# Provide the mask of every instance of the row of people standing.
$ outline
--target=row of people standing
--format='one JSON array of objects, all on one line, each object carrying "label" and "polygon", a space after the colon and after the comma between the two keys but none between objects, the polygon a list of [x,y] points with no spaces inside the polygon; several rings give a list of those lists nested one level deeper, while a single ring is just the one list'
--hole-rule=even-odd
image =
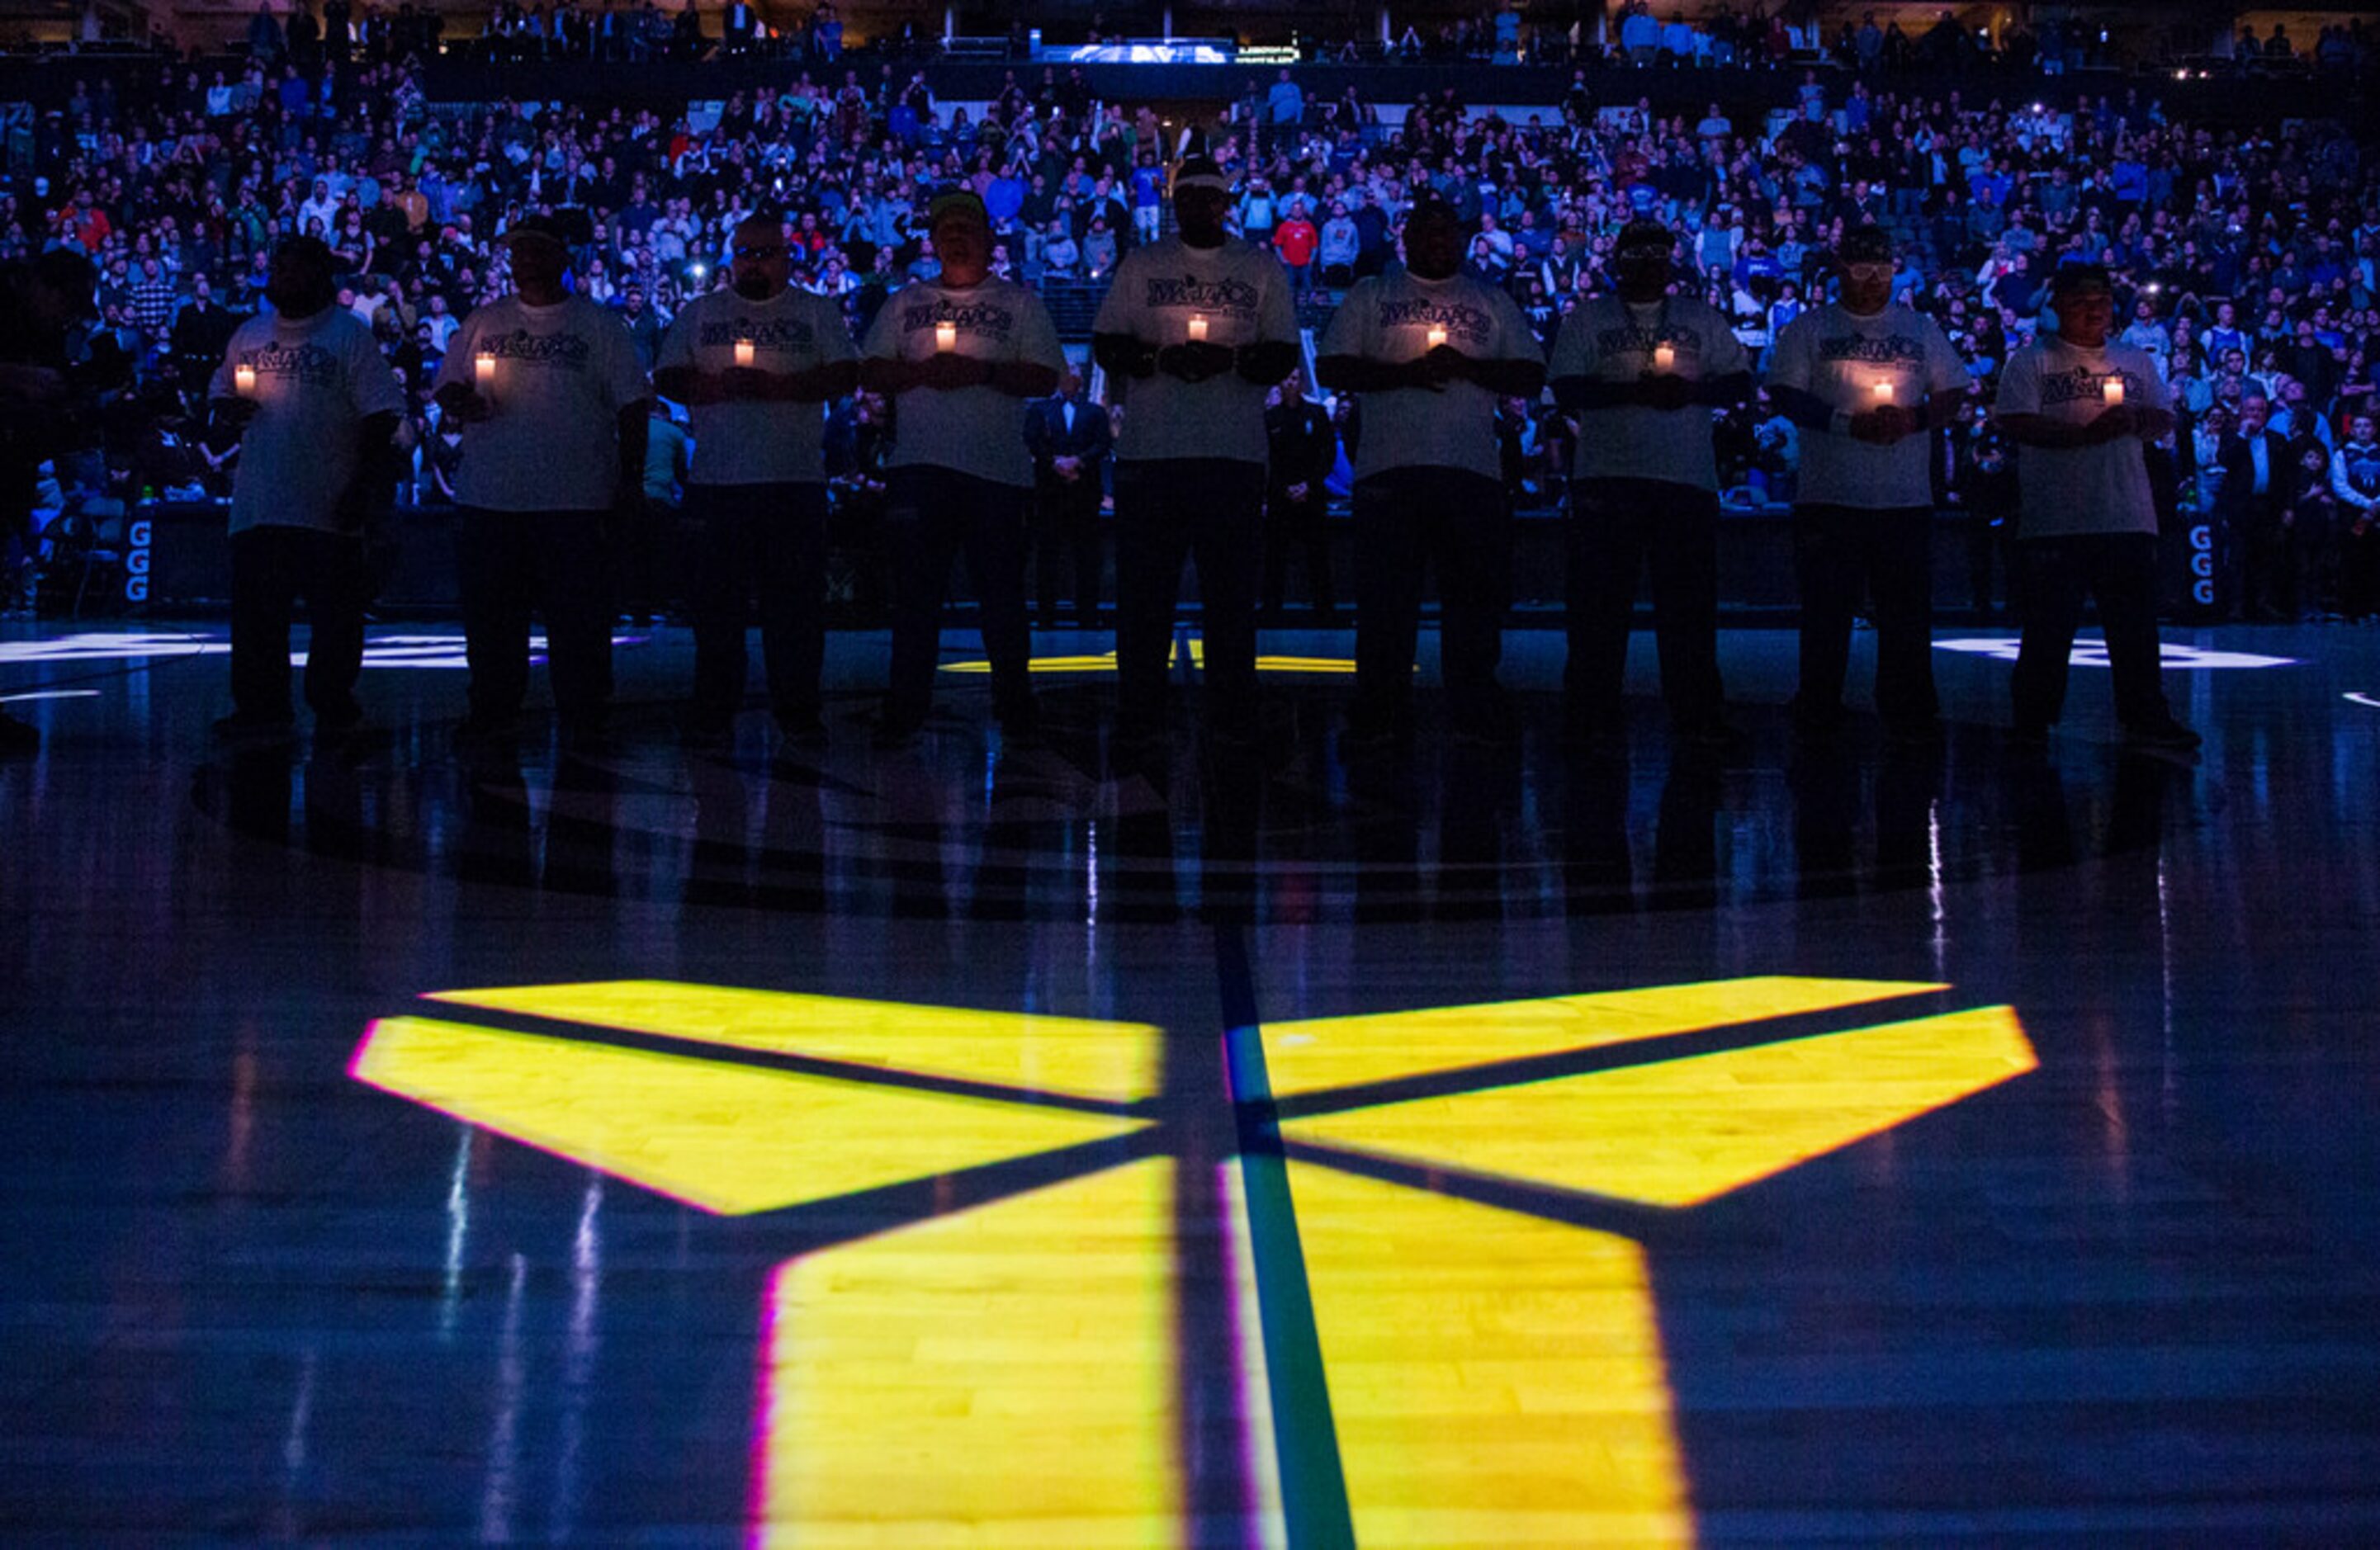
[{"label": "row of people standing", "polygon": [[[1496,680],[1512,561],[1495,417],[1500,400],[1552,391],[1583,421],[1572,500],[1566,731],[1587,742],[1615,737],[1638,570],[1651,567],[1664,696],[1682,738],[1730,743],[1716,648],[1717,480],[1710,413],[1752,393],[1750,365],[1721,314],[1672,290],[1674,236],[1650,222],[1627,228],[1614,255],[1618,294],[1585,304],[1566,321],[1548,365],[1510,297],[1461,271],[1467,227],[1451,203],[1424,199],[1406,218],[1403,265],[1356,285],[1318,345],[1319,382],[1363,402],[1354,489],[1357,738],[1406,738],[1424,576],[1434,569],[1442,602],[1442,672],[1456,735],[1494,740],[1511,725]],[[1069,368],[1037,295],[990,272],[991,228],[980,200],[962,190],[935,200],[929,220],[942,272],[892,297],[856,350],[830,302],[791,287],[783,224],[756,217],[735,236],[729,286],[687,308],[662,345],[654,385],[692,406],[697,442],[688,505],[701,524],[690,736],[720,738],[743,699],[747,610],[761,608],[772,710],[788,738],[818,740],[825,548],[821,406],[861,385],[898,405],[883,510],[893,575],[892,661],[877,740],[895,746],[917,735],[929,712],[951,563],[967,555],[998,720],[1014,733],[1035,726],[1024,565],[1035,464],[1025,401],[1049,399]],[[1123,408],[1116,443],[1118,735],[1145,742],[1165,732],[1178,596],[1193,564],[1202,604],[1208,731],[1226,742],[1260,737],[1256,654],[1269,467],[1268,398],[1302,354],[1287,276],[1272,255],[1226,234],[1229,185],[1214,163],[1193,158],[1173,177],[1176,232],[1128,256],[1094,321],[1092,348]],[[458,552],[472,684],[467,736],[508,739],[527,685],[531,613],[544,614],[558,719],[566,743],[600,744],[610,691],[605,515],[639,490],[650,388],[616,319],[568,291],[563,234],[533,217],[508,233],[516,294],[471,314],[441,365],[437,399],[464,427]],[[1816,735],[1839,725],[1854,617],[1864,601],[1877,626],[1877,708],[1897,739],[1938,736],[1930,644],[1930,436],[1955,417],[1970,381],[1938,326],[1889,299],[1893,253],[1882,233],[1864,228],[1840,246],[1841,300],[1799,318],[1778,343],[1767,385],[1806,438],[1795,545],[1804,611],[1797,725]],[[2056,721],[2082,592],[2095,590],[2117,660],[2119,713],[2136,737],[2185,744],[2157,688],[2153,595],[2155,525],[2139,449],[2168,423],[2156,372],[2089,326],[2108,307],[2105,273],[2074,269],[2060,283],[2061,332],[2009,370],[2001,408],[2023,455],[2026,546],[2057,583],[2029,587],[2015,721],[2029,739]],[[299,523],[347,534],[386,386],[328,304],[244,325],[215,383],[292,455],[245,458],[234,527]],[[244,566],[235,540],[235,590],[270,595],[238,615],[285,641],[288,596],[349,596],[300,565]],[[352,717],[346,628],[310,671],[309,699],[327,722]],[[256,668],[232,728],[285,725],[289,709],[261,676],[271,643],[234,655]],[[353,441],[355,466],[327,461],[298,475],[296,449]],[[328,274],[313,250],[293,242],[284,258]]]}]

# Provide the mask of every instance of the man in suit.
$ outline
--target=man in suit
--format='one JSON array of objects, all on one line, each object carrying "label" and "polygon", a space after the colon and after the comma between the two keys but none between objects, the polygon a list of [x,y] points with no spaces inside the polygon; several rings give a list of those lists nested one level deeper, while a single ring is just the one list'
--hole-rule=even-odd
[{"label": "man in suit", "polygon": [[1071,557],[1073,614],[1077,628],[1094,628],[1098,619],[1103,570],[1099,526],[1104,470],[1111,452],[1111,428],[1105,409],[1089,401],[1079,377],[1071,368],[1062,376],[1057,393],[1028,406],[1025,433],[1035,468],[1036,575],[1038,583],[1039,623],[1047,629],[1058,625],[1061,556]]},{"label": "man in suit", "polygon": [[1293,545],[1303,550],[1307,586],[1316,613],[1327,622],[1336,607],[1325,517],[1329,501],[1324,482],[1334,467],[1339,440],[1328,411],[1305,395],[1302,371],[1294,371],[1278,386],[1266,416],[1269,453],[1262,610],[1276,618],[1282,609],[1289,551]]},{"label": "man in suit", "polygon": [[2224,438],[2217,455],[2222,473],[2218,492],[2230,551],[2238,568],[2243,617],[2253,623],[2295,618],[2296,589],[2291,536],[2282,518],[2294,477],[2294,457],[2289,441],[2271,430],[2269,401],[2252,391],[2241,398],[2237,430]]}]

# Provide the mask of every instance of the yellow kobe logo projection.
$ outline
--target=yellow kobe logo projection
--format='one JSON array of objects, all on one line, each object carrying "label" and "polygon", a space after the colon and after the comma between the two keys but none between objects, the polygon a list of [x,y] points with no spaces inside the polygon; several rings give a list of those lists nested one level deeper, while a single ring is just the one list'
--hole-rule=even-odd
[{"label": "yellow kobe logo projection", "polygon": [[[1235,1029],[1225,1041],[1230,1101],[1192,1106],[1169,1096],[1169,1033],[1152,1026],[661,982],[624,982],[442,992],[455,1015],[387,1018],[367,1033],[353,1073],[375,1086],[722,1216],[786,1211],[834,1201],[866,1226],[778,1267],[767,1301],[753,1522],[755,1543],[1069,1545],[1241,1541],[1278,1544],[1690,1544],[1694,1525],[1645,1253],[1620,1227],[1649,1211],[1683,1211],[2034,1069],[2034,1056],[2014,1011],[2003,1005],[1897,1018],[1876,1004],[1949,990],[1915,982],[1764,977]],[[1216,1438],[1227,1439],[1232,1499],[1213,1501]],[[537,1031],[464,1021],[472,1009]]]}]

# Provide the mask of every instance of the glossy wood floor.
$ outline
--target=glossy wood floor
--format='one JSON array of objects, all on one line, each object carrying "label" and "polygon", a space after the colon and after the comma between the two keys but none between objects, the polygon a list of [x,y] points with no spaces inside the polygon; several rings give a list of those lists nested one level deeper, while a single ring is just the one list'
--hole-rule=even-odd
[{"label": "glossy wood floor", "polygon": [[1753,745],[1740,759],[1673,754],[1641,636],[1628,748],[1570,752],[1553,735],[1560,637],[1515,632],[1506,662],[1524,732],[1508,750],[1448,741],[1425,664],[1422,733],[1410,753],[1343,746],[1345,635],[1275,635],[1269,745],[1252,755],[1205,745],[1191,689],[1171,744],[1126,756],[1105,740],[1105,636],[1040,636],[1047,735],[1004,745],[956,635],[939,720],[912,751],[869,748],[881,637],[834,638],[827,748],[778,749],[756,709],[731,750],[681,751],[667,714],[691,657],[682,630],[623,632],[619,749],[593,759],[458,757],[459,643],[440,627],[376,629],[369,738],[225,749],[220,624],[0,630],[0,697],[48,733],[42,756],[0,767],[0,1540],[81,1546],[261,1544],[2374,1544],[2380,1525],[2380,631],[2314,627],[2178,635],[2168,683],[2204,757],[2125,754],[2112,733],[2105,668],[2078,665],[2068,723],[2046,757],[2003,749],[2007,655],[1994,629],[1942,632],[1945,749],[1896,751],[1861,720],[1837,746],[1793,745],[1790,635],[1730,634],[1725,669]]}]

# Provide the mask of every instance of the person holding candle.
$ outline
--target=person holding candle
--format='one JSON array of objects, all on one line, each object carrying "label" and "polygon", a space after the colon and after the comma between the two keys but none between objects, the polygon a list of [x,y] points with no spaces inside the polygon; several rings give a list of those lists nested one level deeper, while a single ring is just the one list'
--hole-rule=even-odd
[{"label": "person holding candle", "polygon": [[1618,746],[1623,738],[1622,690],[1639,575],[1649,564],[1663,696],[1676,735],[1703,746],[1726,747],[1735,736],[1727,723],[1718,657],[1718,482],[1713,411],[1742,402],[1753,392],[1749,360],[1724,314],[1689,295],[1669,295],[1675,272],[1675,236],[1656,221],[1626,225],[1615,243],[1611,268],[1617,293],[1583,301],[1568,317],[1555,341],[1550,375],[1557,402],[1581,424],[1573,462],[1568,554],[1564,729],[1571,741]]},{"label": "person holding candle", "polygon": [[1963,363],[1937,323],[1891,297],[1895,265],[1892,240],[1877,226],[1847,232],[1835,256],[1839,299],[1799,315],[1778,336],[1769,368],[1768,393],[1802,430],[1803,462],[1794,512],[1795,563],[1802,596],[1800,684],[1793,706],[1797,730],[1806,736],[1829,736],[1840,728],[1853,626],[1864,597],[1876,631],[1876,704],[1893,742],[1926,745],[1940,736],[1931,657],[1933,504],[1930,453],[1935,432],[1952,422],[1972,383]]},{"label": "person holding candle", "polygon": [[2022,750],[2042,746],[2062,710],[2070,651],[2086,597],[2095,601],[2107,650],[2116,708],[2128,742],[2180,751],[2198,747],[2199,735],[2174,717],[2161,684],[2161,651],[2156,623],[2158,520],[2143,449],[2171,431],[2175,420],[2155,358],[2146,351],[2109,342],[2114,295],[2107,270],[2098,265],[2067,264],[2051,276],[2049,305],[2058,326],[2012,356],[2002,375],[1995,418],[2018,447],[2021,647],[2011,684],[2014,714],[2010,743]]},{"label": "person holding candle", "polygon": [[1495,741],[1511,730],[1497,680],[1511,582],[1510,515],[1496,417],[1501,397],[1534,397],[1544,385],[1545,366],[1525,318],[1505,292],[1462,272],[1469,226],[1450,202],[1426,196],[1410,208],[1403,229],[1404,267],[1356,282],[1318,345],[1317,380],[1332,390],[1361,394],[1364,430],[1355,456],[1356,695],[1350,730],[1358,740],[1402,742],[1412,731],[1412,686],[1425,565],[1435,567],[1442,604],[1441,672],[1455,734],[1468,741]]},{"label": "person holding candle", "polygon": [[861,349],[861,385],[894,400],[895,431],[885,495],[887,546],[893,562],[892,662],[878,745],[899,748],[915,739],[929,714],[939,655],[941,615],[953,556],[964,547],[978,599],[983,648],[991,668],[994,715],[1010,733],[1030,733],[1038,719],[1029,680],[1030,637],[1026,599],[1026,505],[1035,473],[1025,438],[1025,401],[1048,396],[1058,385],[1065,362],[1051,319],[1036,293],[1020,284],[991,275],[991,224],[980,198],[965,190],[941,194],[929,206],[929,236],[942,268],[935,279],[914,281],[881,307]]},{"label": "person holding candle", "polygon": [[695,446],[686,502],[695,524],[689,596],[696,642],[693,687],[684,733],[697,746],[724,742],[743,700],[747,672],[747,623],[757,596],[772,714],[780,732],[791,741],[813,744],[824,738],[820,684],[824,647],[827,497],[822,446],[826,404],[857,386],[856,355],[836,301],[794,286],[783,219],[772,214],[746,218],[731,237],[730,285],[686,303],[663,337],[657,355],[656,390],[690,408]]},{"label": "person holding candle", "polygon": [[232,575],[230,679],[234,709],[213,724],[218,736],[283,735],[291,728],[290,635],[296,601],[304,599],[311,629],[303,690],[320,737],[346,733],[362,719],[355,692],[364,648],[365,611],[371,593],[365,532],[373,502],[390,496],[398,475],[392,443],[405,401],[369,327],[335,302],[334,259],[321,239],[300,236],[283,240],[273,256],[267,295],[272,309],[236,328],[209,388],[217,414],[241,430],[230,514]]},{"label": "person holding candle", "polygon": [[543,615],[555,707],[565,751],[594,752],[604,745],[612,683],[607,523],[633,518],[642,493],[650,392],[629,333],[616,314],[573,292],[568,280],[570,256],[563,228],[552,217],[528,214],[504,233],[516,293],[476,309],[458,328],[439,370],[434,396],[443,413],[465,426],[458,473],[457,568],[469,672],[469,713],[457,737],[496,750],[510,744],[528,685],[532,613]]},{"label": "person holding candle", "polygon": [[1265,417],[1268,391],[1298,364],[1299,337],[1288,277],[1271,251],[1225,234],[1230,185],[1213,161],[1193,156],[1180,163],[1172,188],[1177,231],[1125,255],[1094,323],[1093,352],[1120,393],[1124,415],[1115,454],[1119,726],[1125,739],[1147,743],[1163,730],[1176,601],[1186,560],[1196,563],[1213,731],[1229,740],[1252,741],[1257,732],[1256,654],[1268,443]]}]

